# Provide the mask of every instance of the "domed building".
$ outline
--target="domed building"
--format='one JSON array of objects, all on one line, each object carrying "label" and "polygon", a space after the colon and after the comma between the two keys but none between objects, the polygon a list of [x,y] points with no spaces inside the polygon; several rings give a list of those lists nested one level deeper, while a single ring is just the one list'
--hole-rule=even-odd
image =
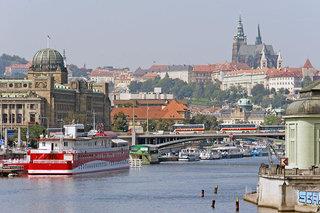
[{"label": "domed building", "polygon": [[285,116],[284,116],[286,128],[285,131],[285,156],[281,158],[279,164],[275,164],[271,162],[268,164],[261,164],[259,171],[258,186],[257,191],[246,195],[245,200],[251,201],[259,206],[268,207],[279,210],[279,212],[319,212],[320,196],[320,148],[319,144],[320,138],[320,82],[316,82],[300,91],[300,98],[296,100],[287,107]]},{"label": "domed building", "polygon": [[106,128],[110,128],[110,109],[111,105],[108,96],[108,83],[91,83],[81,80],[74,80],[68,83],[68,72],[65,66],[63,57],[57,50],[46,48],[36,52],[32,60],[26,79],[0,79],[0,121],[3,128],[14,128],[30,126],[37,123],[47,127],[59,127],[64,124],[75,122],[87,124],[88,126],[92,125],[94,115],[97,123],[103,123]]},{"label": "domed building", "polygon": [[239,99],[237,103],[238,107],[245,111],[251,111],[253,106],[253,105],[251,100],[246,98],[243,98]]},{"label": "domed building", "polygon": [[32,64],[28,72],[28,76],[35,76],[33,75],[40,76],[53,76],[54,78],[55,83],[63,84],[67,84],[68,82],[68,73],[66,68],[64,62],[63,56],[56,50],[48,48],[44,49],[42,49],[37,52],[34,56],[32,60]]}]

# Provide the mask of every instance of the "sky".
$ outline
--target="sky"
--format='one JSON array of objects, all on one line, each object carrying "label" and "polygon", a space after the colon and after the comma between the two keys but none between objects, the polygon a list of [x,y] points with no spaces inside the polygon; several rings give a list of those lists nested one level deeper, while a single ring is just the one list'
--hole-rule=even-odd
[{"label": "sky", "polygon": [[66,50],[67,62],[80,66],[84,64],[92,68],[100,66],[130,67],[133,71],[138,67],[146,68],[154,63],[161,64],[200,64],[219,63],[231,60],[232,39],[236,29],[238,16],[241,14],[248,43],[254,43],[257,32],[257,25],[260,24],[263,43],[272,44],[276,52],[281,51],[286,66],[302,66],[306,58],[310,58],[314,66],[320,67],[319,55],[320,43],[320,0],[314,0],[303,1],[297,0],[269,0],[265,1],[255,0],[0,0],[1,11],[0,16],[0,53],[16,54],[31,60],[36,51],[46,47],[46,36],[51,35],[50,47],[59,51]]}]

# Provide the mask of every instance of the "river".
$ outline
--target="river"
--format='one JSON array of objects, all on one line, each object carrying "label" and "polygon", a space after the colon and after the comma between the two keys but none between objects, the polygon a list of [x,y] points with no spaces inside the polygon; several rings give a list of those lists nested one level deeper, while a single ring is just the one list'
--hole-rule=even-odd
[{"label": "river", "polygon": [[[258,157],[254,158],[229,159],[210,161],[188,162],[171,162],[134,168],[127,171],[117,172],[110,174],[91,174],[86,176],[66,177],[55,176],[51,177],[32,177],[4,178],[0,179],[0,192],[1,212],[93,212],[150,212],[154,213],[159,212],[169,213],[192,212],[234,213],[236,196],[240,196],[240,212],[258,213],[274,213],[274,210],[258,209],[255,205],[246,202],[241,199],[245,190],[252,190],[256,188],[257,182],[257,171],[261,163],[267,163],[267,157]],[[211,209],[211,203],[213,196],[213,187],[219,185],[218,193],[215,197],[216,203],[216,209]],[[205,198],[200,198],[201,189],[205,190]]]}]

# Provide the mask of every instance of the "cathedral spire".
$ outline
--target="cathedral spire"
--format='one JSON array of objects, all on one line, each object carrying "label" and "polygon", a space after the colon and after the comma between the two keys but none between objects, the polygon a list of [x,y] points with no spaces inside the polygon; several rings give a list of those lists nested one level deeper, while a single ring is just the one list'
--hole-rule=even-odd
[{"label": "cathedral spire", "polygon": [[280,51],[279,51],[277,59],[277,69],[281,69],[283,65],[283,58]]},{"label": "cathedral spire", "polygon": [[261,51],[262,56],[261,54],[260,64],[260,68],[264,68],[268,67],[268,62],[266,56],[266,50],[265,45],[264,43]]},{"label": "cathedral spire", "polygon": [[237,28],[237,32],[235,36],[234,37],[235,40],[239,41],[246,42],[246,37],[244,33],[244,29],[243,27],[241,15],[239,15],[239,18]]},{"label": "cathedral spire", "polygon": [[262,44],[262,39],[260,29],[259,23],[258,25],[258,29],[257,27],[258,31],[258,34],[256,38],[255,44],[258,45]]}]

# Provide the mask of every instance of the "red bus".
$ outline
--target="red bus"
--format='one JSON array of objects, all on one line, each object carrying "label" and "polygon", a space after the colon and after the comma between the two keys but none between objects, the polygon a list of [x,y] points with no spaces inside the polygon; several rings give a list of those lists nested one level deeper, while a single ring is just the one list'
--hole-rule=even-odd
[{"label": "red bus", "polygon": [[220,132],[224,133],[231,132],[239,132],[243,133],[248,132],[256,132],[258,128],[257,127],[255,124],[249,124],[243,123],[245,124],[221,124],[219,125],[220,129]]},{"label": "red bus", "polygon": [[173,127],[173,132],[177,134],[191,134],[204,133],[205,129],[204,124],[174,124]]}]

